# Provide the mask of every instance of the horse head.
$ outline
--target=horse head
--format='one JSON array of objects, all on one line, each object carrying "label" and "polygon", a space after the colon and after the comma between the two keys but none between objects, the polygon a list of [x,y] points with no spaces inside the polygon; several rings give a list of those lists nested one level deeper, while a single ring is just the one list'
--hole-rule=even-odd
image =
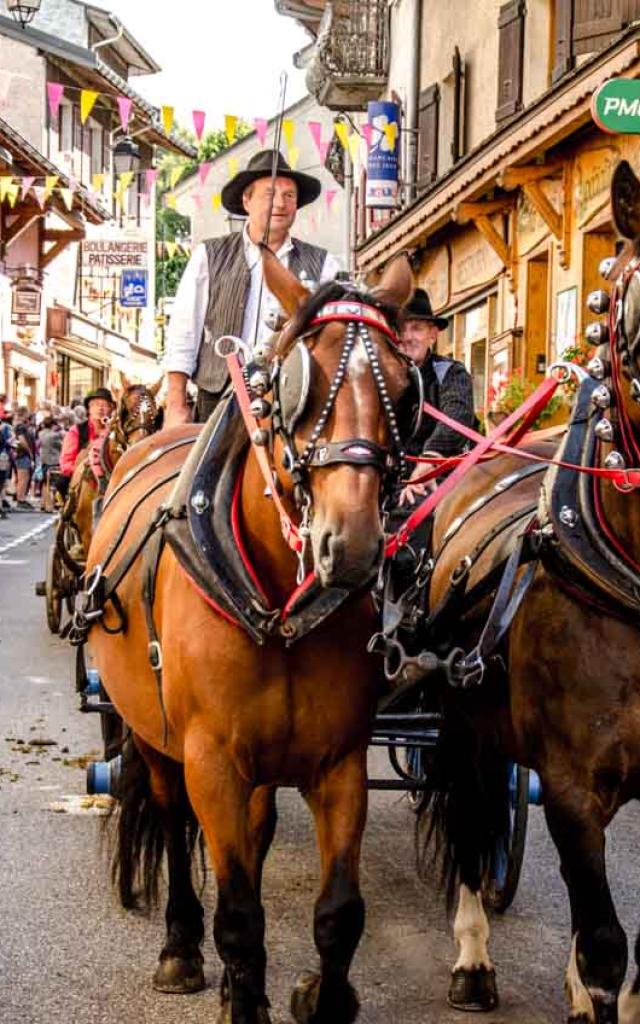
[{"label": "horse head", "polygon": [[[413,380],[419,388],[419,371],[395,348],[393,330],[398,308],[407,300],[413,284],[409,263],[404,255],[390,263],[375,291],[366,293],[353,284],[329,283],[311,296],[268,250],[262,252],[266,284],[290,318],[272,351],[271,376],[273,399],[270,440],[282,489],[295,501],[310,540],[314,568],[321,585],[355,589],[369,582],[379,568],[384,546],[382,506],[392,484],[405,469],[403,425],[397,406]],[[413,404],[421,409],[419,398]]]},{"label": "horse head", "polygon": [[123,391],[113,418],[111,432],[117,445],[124,450],[145,437],[161,429],[163,420],[163,409],[157,405],[156,398],[162,383],[162,377],[152,386],[131,383],[123,377]]}]

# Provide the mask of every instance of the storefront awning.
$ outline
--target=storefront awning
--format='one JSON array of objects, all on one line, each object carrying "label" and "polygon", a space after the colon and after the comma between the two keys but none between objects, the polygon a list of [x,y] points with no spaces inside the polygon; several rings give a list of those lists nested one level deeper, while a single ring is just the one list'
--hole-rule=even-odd
[{"label": "storefront awning", "polygon": [[92,368],[101,369],[111,365],[111,359],[108,353],[88,345],[86,341],[70,336],[52,338],[51,343],[55,351],[67,356],[76,361]]}]

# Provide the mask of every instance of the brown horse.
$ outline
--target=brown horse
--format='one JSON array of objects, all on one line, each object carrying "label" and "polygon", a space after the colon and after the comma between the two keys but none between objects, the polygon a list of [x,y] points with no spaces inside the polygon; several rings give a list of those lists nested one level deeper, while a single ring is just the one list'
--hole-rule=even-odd
[{"label": "brown horse", "polygon": [[122,375],[123,391],[103,438],[90,444],[78,457],[70,482],[67,501],[61,517],[60,530],[68,537],[68,524],[72,524],[79,537],[71,552],[67,552],[75,562],[84,562],[88,551],[94,524],[94,502],[105,490],[113,469],[125,451],[134,444],[161,428],[163,412],[156,404],[156,398],[162,382],[162,377],[151,387],[131,383]]},{"label": "brown horse", "polygon": [[[525,511],[540,499],[538,518],[528,528],[539,549],[534,578],[504,642],[487,661],[482,684],[463,691],[443,685],[445,721],[439,757],[438,793],[430,808],[445,833],[452,872],[462,883],[454,931],[461,950],[454,971],[449,1001],[463,1009],[490,1009],[496,1002],[493,969],[487,947],[489,929],[481,898],[483,863],[506,815],[506,757],[535,769],[541,778],[545,816],[559,856],[571,906],[572,940],[566,983],[571,1021],[630,1024],[640,1021],[640,972],[631,988],[620,995],[627,965],[627,944],[614,907],[605,868],[605,829],[623,803],[640,795],[640,666],[635,658],[639,641],[640,501],[637,490],[619,490],[612,481],[552,470],[540,490],[540,476],[530,476],[473,514],[446,540],[452,522],[518,469],[519,460],[504,456],[471,471],[462,486],[445,500],[436,515],[434,535],[436,562],[431,587],[432,609],[450,592],[452,574],[466,570],[468,556],[513,512],[523,515],[510,531],[521,532],[532,516]],[[640,184],[626,162],[617,168],[612,185],[612,204],[617,227],[630,242],[608,275],[615,289],[610,344],[604,344],[577,399],[577,413],[567,436],[565,459],[578,430],[587,431],[570,461],[574,464],[593,447],[592,465],[608,468],[640,465]],[[449,642],[468,651],[476,644],[487,615],[486,601],[448,621]],[[473,564],[470,588],[502,560],[506,528]],[[606,297],[595,295],[593,308],[606,308]],[[636,961],[640,970],[640,940],[636,945]]]},{"label": "brown horse", "polygon": [[[148,662],[149,635],[141,598],[143,559],[138,557],[117,588],[126,631],[110,635],[98,624],[90,633],[90,648],[109,695],[135,737],[136,784],[123,787],[120,813],[120,889],[125,905],[131,902],[133,871],[146,861],[148,889],[163,845],[168,853],[167,935],[153,985],[162,991],[190,992],[202,987],[203,910],[192,886],[189,864],[192,813],[202,829],[218,884],[214,938],[226,971],[221,984],[221,1020],[232,1024],[266,1024],[264,917],[260,895],[263,862],[276,829],[275,791],[278,786],[298,787],[314,815],[321,860],[321,892],[316,904],[314,937],[321,961],[320,972],[306,977],[295,989],[291,1004],[295,1020],[330,1024],[353,1021],[359,1002],[347,978],[365,918],[359,887],[360,848],[367,807],[366,749],[380,683],[375,663],[365,652],[375,615],[367,591],[382,559],[381,484],[388,475],[387,451],[394,447],[388,407],[409,385],[410,368],[377,327],[369,326],[370,355],[361,341],[349,341],[352,326],[331,321],[308,334],[310,320],[327,296],[343,297],[346,289],[336,284],[313,299],[268,251],[263,256],[266,283],[293,321],[277,343],[276,358],[279,364],[302,334],[309,355],[308,398],[291,423],[291,443],[284,465],[291,467],[293,448],[299,453],[312,441],[319,458],[299,482],[310,501],[310,558],[323,587],[342,587],[350,595],[339,610],[288,648],[276,630],[262,646],[210,605],[166,545],[160,557],[152,613],[162,655],[161,679]],[[179,439],[196,438],[198,427],[182,426],[148,439],[124,456],[116,468],[101,519],[89,549],[88,570],[100,565],[122,524],[130,516],[123,547],[134,547],[170,490],[170,473],[185,462]],[[296,587],[296,560],[284,543],[278,514],[268,493],[253,448],[245,458],[239,485],[240,532],[256,576],[273,609],[282,608]],[[404,257],[385,271],[376,299],[400,306],[410,294],[412,274]],[[296,517],[293,477],[283,466],[283,438],[274,436],[273,462],[284,502]],[[365,463],[326,457],[334,448],[364,451]],[[117,626],[119,618],[108,609],[105,626]],[[237,423],[238,440],[243,443],[244,427]],[[207,495],[199,494],[200,508],[206,508]]]}]

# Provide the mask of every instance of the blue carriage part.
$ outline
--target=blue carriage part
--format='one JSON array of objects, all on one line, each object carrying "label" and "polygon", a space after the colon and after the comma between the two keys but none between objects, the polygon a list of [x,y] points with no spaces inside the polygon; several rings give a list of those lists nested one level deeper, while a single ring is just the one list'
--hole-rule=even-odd
[{"label": "blue carriage part", "polygon": [[117,796],[118,792],[122,768],[122,754],[108,761],[99,761],[88,763],[86,771],[86,787],[88,795],[106,795]]},{"label": "blue carriage part", "polygon": [[100,676],[98,670],[94,668],[89,668],[86,672],[87,685],[84,690],[84,693],[87,698],[101,695],[100,694]]}]

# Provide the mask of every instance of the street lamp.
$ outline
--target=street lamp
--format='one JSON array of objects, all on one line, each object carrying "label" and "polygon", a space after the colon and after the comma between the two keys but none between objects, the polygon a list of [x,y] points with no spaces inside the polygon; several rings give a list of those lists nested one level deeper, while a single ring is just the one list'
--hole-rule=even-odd
[{"label": "street lamp", "polygon": [[39,11],[41,6],[41,0],[6,0],[6,5],[7,9],[14,20],[18,21],[23,29],[31,22]]},{"label": "street lamp", "polygon": [[113,150],[113,155],[114,169],[117,175],[129,172],[138,173],[141,164],[140,147],[128,136],[119,139]]}]

